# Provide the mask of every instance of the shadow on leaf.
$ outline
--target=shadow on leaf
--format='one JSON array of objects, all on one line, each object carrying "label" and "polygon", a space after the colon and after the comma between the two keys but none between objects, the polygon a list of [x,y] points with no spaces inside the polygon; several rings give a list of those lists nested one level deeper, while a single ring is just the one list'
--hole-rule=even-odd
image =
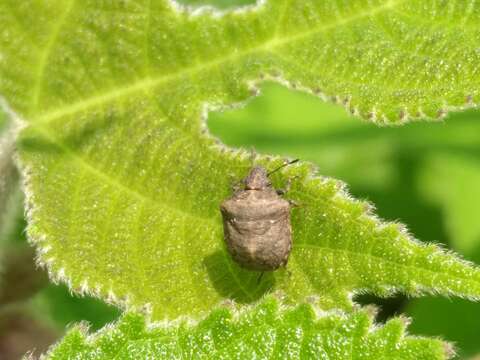
[{"label": "shadow on leaf", "polygon": [[239,303],[250,303],[259,299],[273,288],[275,283],[275,278],[272,272],[265,272],[260,278],[261,272],[251,271],[243,269],[233,262],[225,251],[218,250],[205,258],[204,263],[212,284],[221,296],[235,301]]}]

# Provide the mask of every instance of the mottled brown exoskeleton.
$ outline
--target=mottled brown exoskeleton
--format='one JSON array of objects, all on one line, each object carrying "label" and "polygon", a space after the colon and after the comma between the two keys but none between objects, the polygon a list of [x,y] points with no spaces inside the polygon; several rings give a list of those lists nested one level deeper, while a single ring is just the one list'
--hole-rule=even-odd
[{"label": "mottled brown exoskeleton", "polygon": [[222,203],[220,208],[223,216],[224,236],[228,250],[233,259],[242,267],[250,270],[263,271],[272,271],[286,265],[291,251],[292,241],[290,214],[292,203],[280,197],[278,192],[274,189],[269,179],[269,175],[283,167],[298,161],[298,159],[285,164],[269,173],[261,166],[253,167],[247,177],[243,180],[244,188],[236,191],[233,196]]}]

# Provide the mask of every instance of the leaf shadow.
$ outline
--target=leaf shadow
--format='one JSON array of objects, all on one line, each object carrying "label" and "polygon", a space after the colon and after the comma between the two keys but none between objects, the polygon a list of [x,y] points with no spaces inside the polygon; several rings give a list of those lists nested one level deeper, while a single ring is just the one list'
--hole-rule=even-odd
[{"label": "leaf shadow", "polygon": [[19,139],[19,145],[20,149],[33,153],[58,154],[68,152],[80,152],[81,149],[97,139],[105,138],[115,125],[115,120],[111,115],[104,118],[96,119],[82,123],[75,123],[69,127],[65,126],[59,129],[53,124],[38,125],[33,124],[22,133]]},{"label": "leaf shadow", "polygon": [[62,148],[55,144],[50,140],[42,136],[37,134],[33,135],[27,134],[29,135],[22,135],[19,139],[18,146],[20,150],[25,151],[31,153],[54,154],[60,154],[64,152]]},{"label": "leaf shadow", "polygon": [[242,304],[251,303],[257,301],[270,291],[275,286],[275,277],[273,272],[265,272],[260,278],[261,272],[245,270],[234,263],[226,252],[221,250],[218,250],[213,253],[205,257],[203,262],[207,270],[208,275],[212,284],[218,293],[224,298],[233,300]]}]

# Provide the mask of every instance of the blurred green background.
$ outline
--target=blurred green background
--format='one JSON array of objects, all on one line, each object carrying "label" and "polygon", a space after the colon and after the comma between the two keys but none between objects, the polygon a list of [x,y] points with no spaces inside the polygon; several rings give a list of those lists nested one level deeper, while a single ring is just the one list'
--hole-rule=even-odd
[{"label": "blurred green background", "polygon": [[[449,116],[444,122],[416,123],[394,128],[382,128],[351,117],[339,106],[325,103],[309,95],[291,91],[274,84],[266,84],[262,89],[262,94],[240,109],[210,114],[208,125],[212,133],[229,146],[253,148],[262,153],[297,157],[317,164],[320,174],[335,177],[347,183],[352,194],[356,197],[370,200],[377,207],[377,212],[383,219],[405,223],[415,237],[423,241],[439,243],[462,254],[465,258],[480,264],[480,111],[468,111]],[[72,296],[64,285],[49,284],[45,271],[35,268],[34,253],[25,238],[21,190],[17,189],[12,197],[9,226],[0,228],[0,360],[18,359],[26,351],[36,349],[37,355],[62,335],[69,324],[84,320],[95,330],[118,317],[120,311],[96,299]],[[407,299],[400,295],[386,301],[364,295],[356,300],[362,303],[377,303],[381,308],[379,322],[395,314],[404,313],[413,318],[410,333],[440,337],[455,343],[461,358],[470,358],[480,353],[480,304],[458,299],[434,298]],[[255,2],[252,0],[191,0],[186,2],[196,4],[215,3],[224,7]],[[0,113],[0,133],[3,126],[3,120]]]}]

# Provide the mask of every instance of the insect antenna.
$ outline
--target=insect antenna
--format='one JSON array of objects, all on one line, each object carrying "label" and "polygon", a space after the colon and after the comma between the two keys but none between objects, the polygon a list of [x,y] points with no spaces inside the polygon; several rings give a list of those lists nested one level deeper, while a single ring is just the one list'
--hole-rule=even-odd
[{"label": "insect antenna", "polygon": [[267,176],[269,176],[274,173],[285,167],[295,163],[299,161],[301,159],[295,159],[288,162],[286,162],[280,166],[273,170],[269,172],[268,172]]}]

